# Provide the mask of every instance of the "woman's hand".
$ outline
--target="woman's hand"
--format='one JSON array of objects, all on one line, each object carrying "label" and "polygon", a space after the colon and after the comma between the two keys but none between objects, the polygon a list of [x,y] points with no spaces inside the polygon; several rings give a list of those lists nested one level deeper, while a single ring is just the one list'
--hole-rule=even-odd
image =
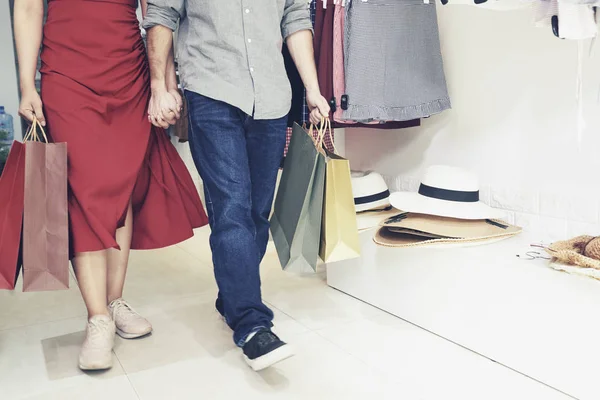
[{"label": "woman's hand", "polygon": [[35,117],[42,126],[46,125],[45,117],[44,117],[41,98],[35,89],[31,89],[22,92],[20,105],[18,113],[22,117],[31,123]]}]

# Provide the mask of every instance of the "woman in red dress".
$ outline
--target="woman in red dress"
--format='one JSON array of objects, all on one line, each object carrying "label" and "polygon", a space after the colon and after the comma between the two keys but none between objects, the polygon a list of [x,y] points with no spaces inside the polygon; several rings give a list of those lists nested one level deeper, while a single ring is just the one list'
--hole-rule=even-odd
[{"label": "woman in red dress", "polygon": [[[193,228],[206,225],[207,219],[194,184],[185,165],[163,130],[152,127],[148,119],[148,104],[151,97],[146,53],[136,14],[137,0],[48,0],[47,20],[42,31],[44,8],[43,0],[16,0],[14,14],[15,36],[19,60],[21,92],[20,115],[30,121],[36,118],[47,127],[53,142],[66,142],[68,150],[69,205],[72,261],[89,316],[86,333],[79,360],[80,368],[87,370],[111,368],[115,332],[125,338],[141,337],[151,332],[152,326],[122,299],[122,295],[130,249],[155,249],[175,244],[193,236]],[[174,65],[171,58],[167,72],[174,104],[182,104],[177,89]],[[42,96],[38,97],[34,82],[40,44],[42,44]],[[145,13],[145,0],[141,2]],[[173,117],[180,111],[176,108]]]}]

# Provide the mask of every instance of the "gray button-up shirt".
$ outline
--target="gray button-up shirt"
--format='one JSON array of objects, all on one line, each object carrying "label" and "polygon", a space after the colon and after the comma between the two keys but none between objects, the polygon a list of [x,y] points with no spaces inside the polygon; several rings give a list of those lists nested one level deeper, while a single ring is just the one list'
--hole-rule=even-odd
[{"label": "gray button-up shirt", "polygon": [[162,25],[175,31],[179,20],[177,47],[179,69],[182,86],[186,89],[229,104],[258,119],[274,119],[283,117],[288,113],[291,105],[291,88],[287,76],[281,51],[283,40],[297,31],[313,29],[307,0],[148,0],[148,8],[143,27],[147,30],[156,25]]}]

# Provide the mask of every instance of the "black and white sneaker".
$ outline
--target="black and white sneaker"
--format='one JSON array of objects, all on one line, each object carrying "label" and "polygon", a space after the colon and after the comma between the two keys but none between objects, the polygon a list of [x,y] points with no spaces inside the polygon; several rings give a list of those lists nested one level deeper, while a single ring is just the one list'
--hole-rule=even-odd
[{"label": "black and white sneaker", "polygon": [[246,361],[254,371],[260,371],[288,358],[293,356],[294,352],[291,346],[282,341],[269,329],[261,329],[254,334],[246,343],[243,347],[244,356]]}]

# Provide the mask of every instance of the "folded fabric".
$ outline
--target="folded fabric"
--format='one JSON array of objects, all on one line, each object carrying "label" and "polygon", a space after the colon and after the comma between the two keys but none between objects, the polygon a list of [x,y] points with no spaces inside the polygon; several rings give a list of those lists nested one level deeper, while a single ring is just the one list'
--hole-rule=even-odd
[{"label": "folded fabric", "polygon": [[595,12],[591,6],[566,3],[561,1],[558,6],[559,37],[564,39],[581,40],[590,39],[596,37],[597,33],[597,26],[595,18]]},{"label": "folded fabric", "polygon": [[558,16],[558,0],[539,0],[534,3],[534,19],[536,27],[544,28],[548,28],[552,26],[551,19]]},{"label": "folded fabric", "polygon": [[[590,39],[596,37],[598,32],[595,13],[593,5],[600,4],[600,0],[584,0],[580,3],[572,0],[540,0],[535,2],[534,11],[535,26],[545,28],[549,27],[553,29],[555,35],[562,39],[579,40]],[[584,3],[584,1],[590,1],[590,3]]]},{"label": "folded fabric", "polygon": [[566,4],[581,5],[596,6],[600,6],[600,0],[560,0],[560,3]]}]

